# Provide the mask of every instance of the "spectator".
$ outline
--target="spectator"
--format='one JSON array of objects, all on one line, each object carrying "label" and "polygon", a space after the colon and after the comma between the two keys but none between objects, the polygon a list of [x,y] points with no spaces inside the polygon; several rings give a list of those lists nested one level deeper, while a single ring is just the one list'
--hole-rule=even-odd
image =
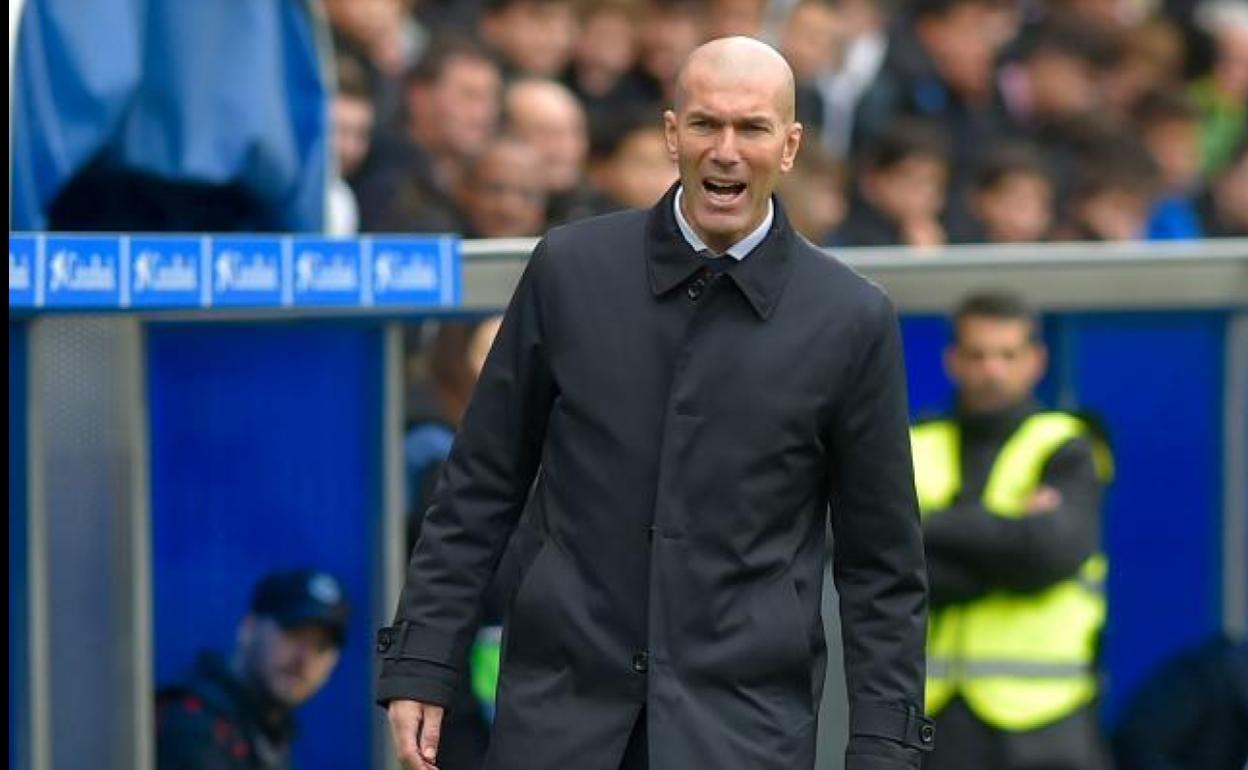
[{"label": "spectator", "polygon": [[1074,185],[1078,161],[1089,141],[1095,141],[1104,132],[1099,126],[1111,123],[1103,110],[1104,100],[1100,92],[1101,74],[1108,61],[1108,42],[1103,33],[1069,16],[1058,16],[1027,32],[1020,44],[1018,68],[1010,73],[1014,75],[1010,104],[1013,113],[1031,140],[1041,149],[1054,177],[1059,200],[1067,201]]},{"label": "spectator", "polygon": [[1202,4],[1198,11],[1198,23],[1213,39],[1215,47],[1214,62],[1210,73],[1193,84],[1191,92],[1202,113],[1202,167],[1206,175],[1210,175],[1227,163],[1237,143],[1248,134],[1248,8],[1241,2],[1213,0]]},{"label": "spectator", "polygon": [[1201,217],[1202,229],[1206,237],[1248,237],[1248,138],[1244,138],[1227,166],[1217,174],[1207,189],[1198,200],[1197,207]]},{"label": "spectator", "polygon": [[1068,208],[1068,219],[1059,230],[1058,237],[1063,240],[1117,241],[1138,240],[1145,236],[1157,184],[1157,168],[1148,152],[1130,134],[1116,138],[1110,138],[1088,150],[1079,163],[1080,169]]},{"label": "spectator", "polygon": [[971,206],[977,230],[960,240],[999,243],[1037,242],[1049,239],[1054,225],[1054,185],[1042,156],[1032,145],[1002,145],[991,151],[976,177]]},{"label": "spectator", "polygon": [[480,27],[482,37],[502,59],[507,78],[522,76],[556,78],[563,72],[571,60],[577,37],[576,20],[570,0],[487,0]]},{"label": "spectator", "polygon": [[333,235],[351,235],[359,230],[359,211],[355,195],[348,182],[362,165],[369,151],[374,124],[375,113],[371,87],[366,70],[357,60],[340,55],[337,59],[337,86],[332,108],[334,150],[337,168],[335,177],[331,183],[326,232]]},{"label": "spectator", "polygon": [[1119,119],[1127,119],[1133,114],[1142,98],[1148,93],[1159,89],[1170,90],[1179,85],[1186,56],[1185,42],[1181,30],[1169,19],[1155,17],[1122,32],[1116,42],[1116,50],[1102,78],[1102,91],[1105,101]]},{"label": "spectator", "polygon": [[945,204],[949,174],[948,141],[938,127],[928,123],[905,121],[896,124],[865,152],[848,218],[833,240],[834,245],[859,246],[907,245],[921,247],[942,245],[948,240],[940,216]]},{"label": "spectator", "polygon": [[920,0],[915,5],[912,23],[898,32],[898,37],[889,45],[890,59],[859,104],[855,128],[856,143],[862,146],[869,137],[878,136],[899,116],[923,117],[938,122],[953,141],[948,170],[953,207],[950,213],[954,219],[966,216],[964,200],[974,162],[984,148],[1014,133],[1015,129],[996,84],[995,60],[1008,38],[998,23],[1000,17],[993,0]]},{"label": "spectator", "polygon": [[785,26],[780,48],[794,72],[796,91],[796,111],[798,120],[810,136],[819,136],[824,123],[824,103],[818,87],[818,79],[834,68],[842,36],[841,23],[836,12],[826,0],[800,0],[792,10]]},{"label": "spectator", "polygon": [[1119,770],[1241,770],[1248,765],[1248,638],[1235,642],[1226,638],[1218,638],[1195,649],[1176,656],[1165,663],[1149,677],[1130,700],[1114,741]]},{"label": "spectator", "polygon": [[643,79],[635,70],[639,49],[638,32],[639,0],[589,0],[578,4],[579,33],[571,63],[562,80],[577,96],[586,110],[591,133],[607,129],[606,125],[623,113],[644,106],[653,107],[654,94]]},{"label": "spectator", "polygon": [[672,105],[676,78],[681,64],[694,49],[703,42],[705,33],[705,6],[701,0],[648,0],[640,30],[641,49],[639,59],[640,74],[647,80],[655,106],[664,108]]},{"label": "spectator", "polygon": [[601,137],[591,172],[594,186],[604,198],[599,202],[603,212],[623,208],[648,208],[654,205],[677,179],[677,168],[668,150],[663,129],[658,117],[649,112],[634,111],[616,124],[616,129],[611,135]]},{"label": "spectator", "polygon": [[879,75],[887,56],[889,43],[886,27],[888,15],[883,6],[884,0],[838,0],[836,7],[842,38],[839,47],[832,52],[833,67],[819,78],[818,85],[824,104],[822,111],[824,122],[821,139],[824,149],[836,157],[844,159],[850,154],[854,117],[857,113],[859,101]]},{"label": "spectator", "polygon": [[846,197],[846,172],[843,164],[823,151],[816,143],[800,146],[792,171],[780,178],[777,193],[795,230],[812,242],[818,244],[827,242],[845,217],[847,208]]},{"label": "spectator", "polygon": [[736,36],[759,38],[763,37],[768,0],[706,0],[705,18],[707,19],[706,39]]},{"label": "spectator", "polygon": [[1145,97],[1136,110],[1137,128],[1159,171],[1160,197],[1154,202],[1147,228],[1147,237],[1152,240],[1201,238],[1201,228],[1194,202],[1200,182],[1200,114],[1196,104],[1180,92],[1157,92]]},{"label": "spectator", "polygon": [[547,195],[543,182],[542,160],[538,152],[529,145],[513,138],[504,137],[494,141],[469,167],[460,184],[457,197],[466,217],[463,235],[474,238],[496,238],[534,236],[540,233],[546,217]]},{"label": "spectator", "polygon": [[508,87],[505,99],[506,122],[509,133],[537,150],[542,163],[542,177],[548,199],[547,220],[548,225],[562,224],[595,213],[593,192],[585,178],[589,142],[584,111],[572,93],[564,86],[549,80],[524,79],[515,81]]},{"label": "spectator", "polygon": [[289,768],[291,746],[296,734],[292,711],[320,691],[336,666],[345,637],[348,609],[339,583],[327,573],[308,569],[270,573],[256,585],[249,611],[238,626],[235,649],[228,661],[210,652],[202,653],[186,681],[163,689],[157,695],[156,715],[157,766],[160,770]]},{"label": "spectator", "polygon": [[421,57],[428,42],[428,34],[411,13],[411,0],[327,0],[325,7],[333,32],[335,49],[355,59],[367,69],[367,75],[373,87],[372,98],[381,123],[388,123],[399,116],[402,105],[402,77]]},{"label": "spectator", "polygon": [[460,38],[446,37],[433,46],[407,78],[406,93],[407,118],[401,133],[381,136],[359,176],[356,188],[360,203],[363,230],[454,231],[462,221],[452,197],[464,167],[490,144],[497,129],[501,97],[501,76],[498,66],[479,46]]}]

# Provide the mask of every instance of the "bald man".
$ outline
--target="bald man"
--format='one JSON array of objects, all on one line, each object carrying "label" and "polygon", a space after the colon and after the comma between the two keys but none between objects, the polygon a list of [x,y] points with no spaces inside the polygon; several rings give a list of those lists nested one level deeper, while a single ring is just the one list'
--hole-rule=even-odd
[{"label": "bald man", "polygon": [[586,183],[585,175],[589,141],[585,112],[573,93],[563,85],[547,80],[528,78],[515,81],[508,87],[504,102],[507,128],[512,134],[536,148],[541,157],[542,169],[538,177],[545,187],[549,198],[548,222],[561,224],[597,212],[592,188]]},{"label": "bald man", "polygon": [[550,230],[536,248],[505,316],[415,547],[394,624],[379,631],[379,702],[387,706],[396,751],[410,770],[435,767],[444,706],[463,662],[479,600],[517,523],[534,527],[542,545],[525,570],[507,612],[493,734],[486,767],[501,770],[790,770],[812,768],[826,656],[820,614],[822,575],[832,522],[851,718],[847,770],[916,770],[933,730],[921,713],[927,585],[911,465],[901,348],[894,310],[882,291],[795,234],[772,190],[791,167],[803,133],[793,116],[793,74],[774,50],[748,38],[726,38],[698,47],[680,71],[674,109],[663,115],[667,148],[679,168],[680,179],[652,209],[626,211]]}]

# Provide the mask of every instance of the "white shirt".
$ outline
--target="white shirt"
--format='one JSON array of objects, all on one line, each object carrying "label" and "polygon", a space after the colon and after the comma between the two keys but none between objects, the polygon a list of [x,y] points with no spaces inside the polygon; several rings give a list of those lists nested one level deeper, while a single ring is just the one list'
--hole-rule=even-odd
[{"label": "white shirt", "polygon": [[[769,198],[767,214],[757,228],[745,237],[728,248],[724,253],[739,261],[743,260],[750,252],[764,240],[774,219],[774,205]],[[715,254],[696,233],[688,223],[681,209],[683,186],[677,190],[674,200],[674,210],[677,223],[682,235],[695,252],[707,251],[712,258],[722,257],[724,254]]]}]

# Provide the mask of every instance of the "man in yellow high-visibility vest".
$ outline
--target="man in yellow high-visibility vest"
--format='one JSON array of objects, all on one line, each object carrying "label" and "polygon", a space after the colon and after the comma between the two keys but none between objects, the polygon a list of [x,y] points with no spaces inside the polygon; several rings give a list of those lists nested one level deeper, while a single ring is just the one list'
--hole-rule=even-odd
[{"label": "man in yellow high-visibility vest", "polygon": [[1104,582],[1106,563],[1099,546],[1101,493],[1111,471],[1108,450],[1086,422],[1070,413],[1043,410],[1032,394],[1048,363],[1035,318],[1021,299],[1007,293],[984,293],[965,298],[954,315],[955,340],[946,353],[946,369],[957,387],[957,407],[950,416],[917,424],[912,432],[918,496],[923,516],[932,601],[928,643],[927,711],[937,719],[938,744],[926,767],[930,770],[1098,770],[1105,765],[1096,711],[1098,689],[1094,668],[1099,634],[1105,618]]}]

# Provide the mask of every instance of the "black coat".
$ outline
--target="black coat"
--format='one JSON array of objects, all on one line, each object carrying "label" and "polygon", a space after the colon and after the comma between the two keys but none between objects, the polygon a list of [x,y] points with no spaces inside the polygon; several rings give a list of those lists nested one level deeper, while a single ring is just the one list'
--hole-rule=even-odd
[{"label": "black coat", "polygon": [[794,233],[778,203],[768,238],[747,258],[718,276],[705,268],[677,231],[670,192],[655,208],[586,220],[550,231],[531,257],[485,367],[408,570],[395,626],[381,631],[379,702],[403,698],[445,703],[462,663],[475,608],[523,510],[544,540],[510,604],[489,768],[615,770],[637,714],[648,719],[649,761],[654,770],[811,768],[826,657],[819,609],[829,507],[835,535],[835,575],[840,595],[851,724],[848,770],[919,767],[916,749],[931,739],[918,710],[923,694],[926,584],[908,437],[905,379],[896,316],[883,292]]}]

